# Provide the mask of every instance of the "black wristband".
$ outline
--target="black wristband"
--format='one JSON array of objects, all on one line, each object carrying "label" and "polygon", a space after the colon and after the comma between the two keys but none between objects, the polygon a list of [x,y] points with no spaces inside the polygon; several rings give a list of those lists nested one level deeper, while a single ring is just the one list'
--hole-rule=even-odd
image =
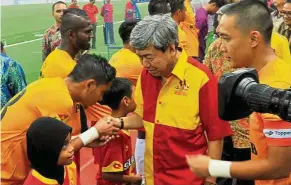
[{"label": "black wristband", "polygon": [[123,129],[124,127],[124,122],[123,118],[120,118],[120,122],[121,124],[120,129]]}]

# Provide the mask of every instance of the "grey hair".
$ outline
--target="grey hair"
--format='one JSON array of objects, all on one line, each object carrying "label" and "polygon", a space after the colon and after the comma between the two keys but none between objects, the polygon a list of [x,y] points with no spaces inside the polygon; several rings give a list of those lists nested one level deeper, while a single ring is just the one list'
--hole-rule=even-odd
[{"label": "grey hair", "polygon": [[138,50],[142,50],[151,45],[160,50],[164,52],[166,51],[170,44],[174,44],[177,48],[178,46],[178,28],[176,23],[172,18],[170,14],[166,14],[162,15],[163,14],[159,15],[153,15],[147,16],[134,27],[130,36],[130,43],[132,47]]}]

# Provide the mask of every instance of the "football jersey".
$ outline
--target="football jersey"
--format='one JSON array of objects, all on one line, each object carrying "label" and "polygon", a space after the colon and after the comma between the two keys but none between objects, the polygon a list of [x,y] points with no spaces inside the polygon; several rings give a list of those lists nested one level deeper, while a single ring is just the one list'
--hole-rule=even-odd
[{"label": "football jersey", "polygon": [[135,165],[134,158],[131,145],[131,140],[129,131],[121,130],[120,129],[119,134],[120,137],[101,147],[101,156],[99,159],[99,170],[96,177],[98,185],[121,185],[124,183],[120,182],[113,182],[107,181],[102,179],[102,172],[106,172],[110,173],[121,172],[125,175],[135,175]]},{"label": "football jersey", "polygon": [[[270,114],[253,113],[250,117],[250,138],[251,144],[252,160],[267,159],[268,157],[268,147],[291,147],[291,136],[290,132],[291,128],[291,124],[290,123],[279,118],[278,116]],[[291,75],[290,71],[291,67],[288,63],[278,58],[274,61],[268,62],[259,72],[259,79],[261,84],[265,84],[275,88],[288,89],[291,85]],[[285,179],[269,180],[256,180],[256,185],[291,185],[291,178],[283,178]]]},{"label": "football jersey", "polygon": [[[43,176],[35,170],[33,168],[25,181],[23,185],[59,185],[59,183],[54,179],[50,179]],[[76,173],[76,166],[73,162],[72,164],[65,166],[64,165],[65,170],[64,177],[64,181],[62,185],[75,185],[77,184],[76,179],[77,174]]]},{"label": "football jersey", "polygon": [[64,78],[68,76],[70,74],[77,63],[66,51],[58,49],[55,49],[52,53],[51,52],[45,60],[41,68],[40,77],[41,78],[46,78],[59,77]]},{"label": "football jersey", "polygon": [[109,62],[114,68],[116,68],[117,73],[116,76],[126,78],[132,81],[133,84],[136,85],[137,80],[140,74],[142,69],[142,65],[139,57],[134,53],[128,49],[124,48],[122,48],[112,56]]},{"label": "football jersey", "polygon": [[271,42],[271,47],[274,49],[275,53],[279,58],[288,63],[291,64],[291,58],[289,46],[287,38],[283,36],[276,32],[274,32],[272,33]]},{"label": "football jersey", "polygon": [[23,183],[30,170],[29,166],[29,162],[27,158],[26,139],[26,132],[32,122],[41,117],[52,117],[60,120],[66,123],[73,128],[72,135],[80,133],[80,125],[69,121],[76,115],[76,107],[74,105],[66,84],[64,80],[60,78],[50,78],[46,79],[41,79],[34,82],[27,86],[28,87],[12,98],[1,111],[1,180],[2,184]]}]

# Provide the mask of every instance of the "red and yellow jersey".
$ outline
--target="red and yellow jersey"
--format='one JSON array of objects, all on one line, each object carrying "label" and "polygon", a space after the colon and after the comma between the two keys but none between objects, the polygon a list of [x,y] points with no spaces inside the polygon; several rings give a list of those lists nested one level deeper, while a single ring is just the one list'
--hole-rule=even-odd
[{"label": "red and yellow jersey", "polygon": [[27,86],[28,87],[12,98],[1,111],[1,184],[21,183],[24,181],[30,170],[27,157],[26,142],[26,132],[32,122],[38,118],[43,116],[56,118],[66,123],[73,128],[72,134],[76,134],[80,133],[80,125],[70,121],[74,117],[76,116],[76,107],[73,103],[66,84],[62,78],[50,78],[46,79],[41,79],[34,82]]},{"label": "red and yellow jersey", "polygon": [[68,76],[72,71],[76,64],[76,61],[65,51],[59,49],[55,49],[52,53],[48,55],[42,66],[40,73],[40,78],[48,78],[59,77],[64,78]]},{"label": "red and yellow jersey", "polygon": [[279,58],[288,63],[291,64],[291,56],[290,52],[289,45],[287,38],[283,36],[276,32],[274,32],[272,33],[271,42],[271,47],[274,49],[275,53]]},{"label": "red and yellow jersey", "polygon": [[[268,159],[268,147],[291,147],[291,124],[288,122],[282,120],[277,116],[270,114],[253,113],[250,117],[250,136],[252,156],[252,160],[264,159]],[[286,89],[290,88],[291,84],[291,72],[290,74],[291,66],[287,63],[278,58],[277,59],[266,64],[259,72],[259,78],[261,84],[266,84],[272,87],[277,88]],[[286,179],[272,180],[260,181],[256,181],[256,185],[287,185],[291,184],[291,179],[285,178]]]},{"label": "red and yellow jersey", "polygon": [[151,185],[170,184],[180,185],[193,184],[202,184],[204,179],[198,177],[190,171],[185,158],[185,154],[206,154],[207,148],[207,139],[211,141],[220,140],[227,136],[231,135],[231,129],[228,123],[223,121],[218,117],[217,82],[215,78],[207,68],[207,67],[190,57],[183,50],[173,70],[171,75],[163,86],[160,78],[153,77],[144,69],[137,83],[135,94],[135,98],[137,105],[136,113],[143,117],[146,134],[145,159],[145,173],[146,183]]},{"label": "red and yellow jersey", "polygon": [[189,0],[183,1],[186,8],[186,14],[185,21],[180,23],[179,26],[184,32],[185,32],[187,41],[191,41],[187,43],[187,52],[188,56],[198,56],[199,46],[198,34],[198,30],[195,25],[195,15],[192,9],[191,4]]},{"label": "red and yellow jersey", "polygon": [[[98,185],[121,185],[124,183],[120,182],[113,182],[107,181],[102,179],[102,173],[104,172],[113,173],[122,172],[124,176],[125,175],[134,175],[136,174],[135,169],[135,165],[133,153],[131,145],[131,141],[130,134],[128,131],[122,130],[120,131],[119,132],[119,138],[116,139],[105,145],[100,148],[100,153],[101,155],[99,159],[99,170],[96,177]],[[99,152],[98,155],[99,157]]]},{"label": "red and yellow jersey", "polygon": [[[54,179],[50,179],[43,176],[35,170],[33,168],[25,181],[23,185],[59,185],[59,183]],[[71,165],[64,166],[65,170],[64,179],[64,183],[61,185],[77,185],[77,181],[76,166],[73,162]]]},{"label": "red and yellow jersey", "polygon": [[124,48],[122,48],[112,56],[109,62],[112,66],[116,68],[117,73],[116,76],[119,77],[123,77],[128,79],[131,80],[134,85],[135,85],[140,74],[142,69],[142,65],[139,57],[134,53],[128,49]]}]

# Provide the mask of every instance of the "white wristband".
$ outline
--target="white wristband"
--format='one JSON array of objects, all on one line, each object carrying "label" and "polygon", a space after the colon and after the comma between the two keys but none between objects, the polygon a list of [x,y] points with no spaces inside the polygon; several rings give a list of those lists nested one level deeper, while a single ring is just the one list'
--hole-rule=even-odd
[{"label": "white wristband", "polygon": [[210,160],[208,168],[210,176],[215,177],[222,177],[231,178],[230,172],[231,162],[227,161],[214,160]]},{"label": "white wristband", "polygon": [[99,137],[99,135],[97,129],[94,127],[93,127],[89,129],[80,135],[79,136],[82,141],[84,145],[85,146],[90,143],[92,142]]}]

